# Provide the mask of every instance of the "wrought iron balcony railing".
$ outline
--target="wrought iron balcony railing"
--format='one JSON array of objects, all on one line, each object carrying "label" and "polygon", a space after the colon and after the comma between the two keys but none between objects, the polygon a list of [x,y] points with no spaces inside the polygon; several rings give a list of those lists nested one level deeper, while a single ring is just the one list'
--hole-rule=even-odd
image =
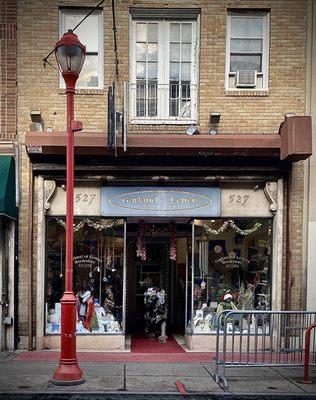
[{"label": "wrought iron balcony railing", "polygon": [[141,80],[134,84],[131,84],[130,91],[130,98],[131,104],[130,113],[130,120],[133,122],[146,121],[150,122],[163,121],[170,122],[174,121],[185,122],[192,122],[196,121],[197,109],[197,85],[187,82],[172,81],[168,84],[160,84],[156,81],[145,81]]}]

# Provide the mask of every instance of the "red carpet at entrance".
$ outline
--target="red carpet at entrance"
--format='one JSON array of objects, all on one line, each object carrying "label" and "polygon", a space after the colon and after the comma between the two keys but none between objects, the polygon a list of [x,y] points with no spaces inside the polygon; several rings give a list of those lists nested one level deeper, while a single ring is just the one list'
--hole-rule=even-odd
[{"label": "red carpet at entrance", "polygon": [[[156,339],[149,339],[143,336],[134,336],[131,341],[131,352],[119,352],[115,353],[105,352],[77,352],[78,362],[150,362],[148,363],[157,362],[172,363],[176,362],[183,363],[190,363],[213,362],[214,353],[208,352],[186,352],[176,341],[171,335],[166,343],[161,343]],[[41,350],[43,351],[24,351],[16,354],[12,361],[21,362],[50,362],[57,363],[60,356],[60,351]]]},{"label": "red carpet at entrance", "polygon": [[[106,362],[120,362],[124,363],[135,362],[146,362],[150,363],[154,362],[173,363],[197,363],[206,362],[208,363],[213,362],[214,353],[195,353],[191,352],[179,353],[132,353],[128,352],[120,353],[94,352],[77,352],[78,362],[96,363],[97,362],[101,363]],[[59,351],[42,350],[44,351],[27,351],[19,353],[13,358],[12,362],[47,362],[58,363],[60,355]]]},{"label": "red carpet at entrance", "polygon": [[169,336],[167,342],[163,343],[159,342],[157,338],[148,338],[143,335],[133,335],[131,343],[131,353],[145,353],[149,354],[153,353],[158,354],[166,353],[170,354],[185,353],[185,351],[176,341],[172,336]]}]

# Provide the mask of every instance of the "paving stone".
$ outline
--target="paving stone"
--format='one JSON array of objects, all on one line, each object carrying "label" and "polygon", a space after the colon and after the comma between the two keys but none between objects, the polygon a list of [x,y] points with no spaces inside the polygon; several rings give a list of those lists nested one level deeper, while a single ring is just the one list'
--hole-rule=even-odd
[{"label": "paving stone", "polygon": [[157,391],[178,391],[176,385],[176,381],[180,381],[184,386],[187,392],[204,392],[208,393],[217,391],[218,393],[222,390],[216,383],[212,377],[208,375],[204,377],[192,376],[187,377],[185,376],[169,376],[165,375],[163,376],[146,376],[145,378],[138,376],[126,376],[126,389],[129,391],[146,391],[150,390]]},{"label": "paving stone", "polygon": [[210,375],[201,364],[195,363],[174,363],[170,364],[160,363],[130,363],[126,365],[126,372],[127,376],[140,376],[144,375],[149,376],[174,376],[179,377],[183,376],[188,377],[199,377],[204,376],[206,377]]}]

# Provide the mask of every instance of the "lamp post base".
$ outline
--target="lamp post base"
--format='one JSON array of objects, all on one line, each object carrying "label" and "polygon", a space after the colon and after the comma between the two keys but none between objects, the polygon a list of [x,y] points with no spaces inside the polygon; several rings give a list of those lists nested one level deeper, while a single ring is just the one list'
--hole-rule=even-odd
[{"label": "lamp post base", "polygon": [[66,364],[60,363],[54,374],[54,375],[50,382],[54,385],[61,386],[66,386],[79,385],[84,383],[85,382],[85,378],[83,377],[83,373],[79,366],[78,365],[76,361],[74,364]]},{"label": "lamp post base", "polygon": [[51,382],[56,385],[78,385],[85,382],[83,372],[78,364],[76,353],[76,297],[72,291],[65,291],[60,303],[61,303],[61,355],[58,368],[56,370],[52,378]]}]

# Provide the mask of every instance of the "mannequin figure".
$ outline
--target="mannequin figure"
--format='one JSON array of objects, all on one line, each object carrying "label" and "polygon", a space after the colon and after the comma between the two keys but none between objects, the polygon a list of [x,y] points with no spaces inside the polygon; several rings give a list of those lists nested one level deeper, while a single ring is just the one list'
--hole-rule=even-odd
[{"label": "mannequin figure", "polygon": [[84,322],[86,318],[87,310],[88,303],[87,302],[91,295],[91,291],[86,289],[86,286],[83,286],[81,290],[76,294],[77,316],[77,320],[80,321]]},{"label": "mannequin figure", "polygon": [[167,309],[166,302],[166,295],[164,289],[149,287],[144,294],[145,312],[144,318],[145,322],[145,332],[147,336],[152,337],[157,337],[159,341],[164,343],[167,341],[166,330]]}]

